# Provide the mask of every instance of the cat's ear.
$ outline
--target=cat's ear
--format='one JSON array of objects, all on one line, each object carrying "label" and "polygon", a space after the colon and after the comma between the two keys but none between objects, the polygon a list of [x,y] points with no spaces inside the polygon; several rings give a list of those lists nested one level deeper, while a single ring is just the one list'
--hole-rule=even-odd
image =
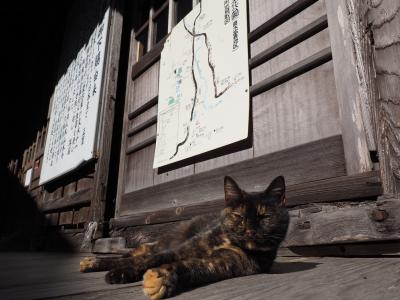
[{"label": "cat's ear", "polygon": [[236,202],[242,199],[243,193],[242,195],[242,191],[238,185],[231,177],[227,176],[224,179],[224,183],[225,201],[226,205],[231,205]]},{"label": "cat's ear", "polygon": [[265,192],[267,195],[272,197],[277,200],[278,204],[282,206],[286,206],[285,187],[285,181],[283,176],[279,176],[274,179],[266,190]]}]

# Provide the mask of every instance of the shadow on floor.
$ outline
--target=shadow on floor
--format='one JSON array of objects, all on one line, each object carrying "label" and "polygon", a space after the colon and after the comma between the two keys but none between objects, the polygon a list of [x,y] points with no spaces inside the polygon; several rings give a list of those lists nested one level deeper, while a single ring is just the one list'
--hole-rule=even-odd
[{"label": "shadow on floor", "polygon": [[274,263],[271,269],[268,273],[271,274],[282,274],[296,272],[304,271],[316,268],[320,263],[306,262],[302,262],[296,261],[298,262],[274,262]]},{"label": "shadow on floor", "polygon": [[[4,166],[0,166],[0,201],[1,205],[0,214],[0,251],[23,251],[42,250],[47,244],[46,232],[42,230],[47,228],[45,219],[43,214],[39,209],[35,201],[27,192],[15,176],[10,173]],[[72,245],[57,232],[52,231],[52,237],[59,248],[65,251],[72,251]]]}]

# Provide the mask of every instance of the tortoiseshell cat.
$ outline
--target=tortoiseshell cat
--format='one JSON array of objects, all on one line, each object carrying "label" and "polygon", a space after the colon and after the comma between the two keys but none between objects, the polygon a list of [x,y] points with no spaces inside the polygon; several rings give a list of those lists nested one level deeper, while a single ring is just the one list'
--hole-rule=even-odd
[{"label": "tortoiseshell cat", "polygon": [[222,211],[220,216],[210,215],[195,218],[191,221],[182,225],[156,243],[144,244],[132,251],[125,258],[106,258],[100,259],[92,257],[85,258],[80,264],[80,272],[86,272],[110,270],[106,275],[106,282],[111,283],[125,283],[137,281],[143,277],[143,283],[144,293],[149,296],[152,300],[165,298],[174,295],[179,289],[241,276],[249,275],[268,271],[275,259],[278,247],[285,237],[289,222],[289,216],[285,204],[285,185],[284,178],[280,176],[275,179],[265,191],[257,193],[248,193],[240,189],[236,182],[231,177],[225,177],[224,184],[226,206]]}]

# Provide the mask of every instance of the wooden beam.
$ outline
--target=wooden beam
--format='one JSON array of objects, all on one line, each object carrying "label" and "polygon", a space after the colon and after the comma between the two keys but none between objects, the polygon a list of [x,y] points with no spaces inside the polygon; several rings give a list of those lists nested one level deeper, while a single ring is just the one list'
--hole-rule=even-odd
[{"label": "wooden beam", "polygon": [[156,211],[165,208],[181,206],[198,203],[202,203],[217,199],[223,199],[223,177],[229,175],[237,179],[245,190],[259,190],[264,188],[275,176],[283,174],[289,186],[306,182],[342,176],[346,175],[343,156],[343,147],[340,135],[320,140],[240,162],[236,164],[229,165],[157,185],[122,195],[120,206],[120,216],[149,211]]},{"label": "wooden beam", "polygon": [[346,7],[346,0],[332,0],[326,1],[326,5],[329,27],[328,27],[331,44],[333,59],[335,81],[340,113],[340,121],[342,132],[346,163],[346,167],[348,174],[356,174],[366,172],[372,170],[372,164],[368,147],[366,133],[362,116],[359,83],[357,75],[357,69],[354,54],[353,42],[348,14]]},{"label": "wooden beam", "polygon": [[400,199],[383,199],[376,202],[352,203],[343,203],[340,205],[315,205],[312,207],[291,211],[291,219],[288,234],[283,246],[287,247],[319,245],[347,243],[362,242],[400,240],[400,220],[398,217],[400,214]]},{"label": "wooden beam", "polygon": [[136,126],[130,130],[128,132],[128,136],[130,137],[147,128],[157,123],[157,116],[155,116],[151,118],[140,124]]},{"label": "wooden beam", "polygon": [[[400,237],[400,221],[398,217],[400,213],[400,198],[383,198],[376,201],[369,201],[322,204],[313,204],[306,207],[290,210],[290,223],[288,233],[281,247],[286,248],[298,255],[330,255],[334,256],[384,254],[391,253],[398,254],[400,249],[398,241]],[[158,224],[149,224],[134,226],[132,221],[127,223],[127,219],[112,219],[113,229],[112,236],[121,236],[126,238],[128,247],[135,247],[141,243],[155,241],[174,227],[179,224],[179,220]],[[377,243],[372,251],[368,249],[368,244],[377,242],[386,242],[388,247]],[[314,249],[310,246],[319,246]],[[331,246],[337,245],[336,249]]]},{"label": "wooden beam", "polygon": [[129,155],[140,150],[153,144],[156,142],[156,136],[153,136],[143,141],[132,146],[127,149],[125,154],[128,155]]},{"label": "wooden beam", "polygon": [[251,97],[256,96],[285,82],[309,71],[331,60],[332,58],[332,53],[330,47],[328,47],[297,63],[267,78],[255,84],[250,87],[250,93]]},{"label": "wooden beam", "polygon": [[160,58],[162,49],[163,49],[165,40],[166,40],[166,37],[165,37],[161,40],[150,50],[136,63],[133,65],[131,75],[132,80],[134,80],[138,77],[143,73]]},{"label": "wooden beam", "polygon": [[101,97],[97,138],[98,159],[94,176],[94,185],[91,197],[90,212],[89,220],[98,223],[97,237],[101,237],[103,233],[101,226],[105,218],[105,212],[110,161],[114,120],[115,106],[115,102],[117,91],[118,74],[120,54],[121,41],[123,21],[123,16],[121,13],[123,10],[124,1],[120,0],[112,0],[110,7],[110,18],[109,31],[107,39],[104,72],[104,79]]},{"label": "wooden beam", "polygon": [[64,211],[68,210],[72,208],[85,206],[90,204],[92,196],[93,189],[87,189],[79,191],[67,196],[62,197],[51,201],[42,202],[40,209],[43,212],[47,213]]},{"label": "wooden beam", "polygon": [[[363,38],[370,43],[371,52],[370,57],[374,60],[373,69],[377,73],[373,73],[377,91],[377,96],[372,106],[375,112],[375,123],[381,175],[385,193],[390,194],[394,194],[400,197],[400,63],[399,59],[400,47],[400,37],[399,33],[400,15],[400,3],[397,1],[378,1],[374,7],[370,7],[368,13],[368,20],[364,20],[365,24],[372,25],[368,28],[371,35]],[[372,48],[371,41],[372,36],[374,44]]]},{"label": "wooden beam", "polygon": [[328,16],[324,15],[311,23],[295,32],[289,36],[280,41],[269,48],[263,51],[249,60],[249,64],[250,70],[262,64],[275,57],[294,46],[300,43],[319,32],[328,27],[327,17]]},{"label": "wooden beam", "polygon": [[145,111],[156,105],[158,101],[158,96],[155,96],[144,104],[132,112],[128,114],[128,119],[131,120],[133,119]]},{"label": "wooden beam", "polygon": [[[353,199],[365,199],[378,196],[382,194],[382,190],[378,175],[378,172],[369,172],[369,173],[351,176],[344,176],[315,181],[294,185],[287,186],[287,205],[290,207],[312,203],[325,202],[330,202]],[[224,207],[224,200],[221,198],[202,203],[191,205],[173,207],[152,212],[146,212],[132,215],[113,220],[112,224],[117,227],[123,227],[136,226],[146,224],[154,224],[171,222],[176,221],[187,220],[195,216],[208,213],[216,213]]]},{"label": "wooden beam", "polygon": [[248,39],[250,44],[254,42],[266,34],[285,22],[291,18],[304,10],[319,0],[297,0],[296,2],[289,6],[257,28],[248,34]]}]

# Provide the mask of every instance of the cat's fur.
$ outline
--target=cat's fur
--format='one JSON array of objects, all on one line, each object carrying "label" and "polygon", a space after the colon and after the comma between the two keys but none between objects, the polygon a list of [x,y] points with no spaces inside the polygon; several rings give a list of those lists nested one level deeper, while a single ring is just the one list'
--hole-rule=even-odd
[{"label": "cat's fur", "polygon": [[155,243],[144,244],[130,252],[129,256],[122,258],[97,259],[93,257],[85,258],[81,263],[81,271],[86,272],[106,270],[110,270],[106,275],[106,282],[111,283],[124,283],[137,281],[143,279],[144,293],[153,300],[168,297],[176,293],[179,289],[235,277],[265,272],[269,270],[276,256],[277,250],[286,235],[289,221],[288,211],[285,207],[285,183],[283,177],[277,177],[264,192],[256,193],[248,193],[240,189],[236,182],[231,177],[226,177],[224,186],[226,207],[222,211],[220,216],[210,215],[198,217],[180,227]]}]

